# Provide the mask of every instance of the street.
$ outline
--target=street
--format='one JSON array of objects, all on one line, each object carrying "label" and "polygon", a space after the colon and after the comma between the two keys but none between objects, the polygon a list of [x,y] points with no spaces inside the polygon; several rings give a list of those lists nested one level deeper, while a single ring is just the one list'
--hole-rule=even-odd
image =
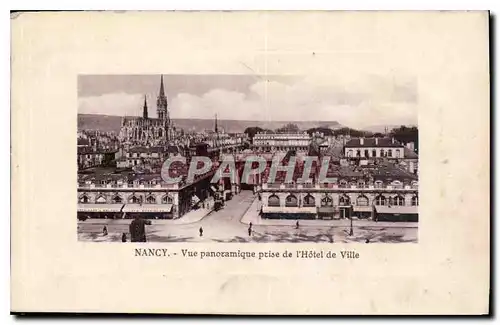
[{"label": "street", "polygon": [[[251,206],[256,198],[251,191],[243,191],[226,202],[224,208],[218,211],[213,211],[199,221],[186,224],[173,224],[168,221],[158,221],[152,220],[152,225],[146,226],[147,242],[213,242],[234,243],[255,242],[259,243],[282,242],[292,243],[297,242],[325,242],[329,243],[350,242],[390,243],[417,242],[417,228],[399,227],[395,224],[390,226],[361,226],[355,227],[353,236],[349,236],[349,228],[344,225],[334,226],[326,224],[321,226],[322,221],[318,221],[318,225],[308,225],[295,230],[295,226],[285,225],[253,225],[253,231],[251,236],[248,235],[248,225],[241,222],[243,216]],[[84,241],[121,242],[122,233],[128,233],[128,227],[130,220],[119,220],[99,221],[88,220],[83,222],[78,222],[78,239]],[[103,236],[103,226],[107,225],[108,235]],[[199,235],[199,227],[203,227],[203,236]]]}]

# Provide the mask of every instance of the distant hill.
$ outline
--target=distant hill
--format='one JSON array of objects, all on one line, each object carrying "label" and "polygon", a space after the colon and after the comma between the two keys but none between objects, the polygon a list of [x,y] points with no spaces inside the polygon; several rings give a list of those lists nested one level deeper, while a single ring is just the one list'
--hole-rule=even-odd
[{"label": "distant hill", "polygon": [[[343,127],[336,121],[327,122],[323,121],[252,121],[244,120],[218,120],[218,125],[226,131],[230,133],[243,132],[247,127],[258,126],[264,129],[269,129],[274,130],[290,123],[296,124],[301,130],[305,130],[316,127],[327,127],[335,129]],[[121,126],[121,116],[115,116],[92,114],[78,114],[78,130],[97,130],[106,132],[113,131],[118,133]],[[202,119],[172,119],[174,126],[189,131],[193,131],[200,132],[207,129],[214,130],[214,120]]]},{"label": "distant hill", "polygon": [[[385,131],[386,126],[389,133],[392,129],[398,128],[402,125],[374,125],[372,126],[371,126],[363,128],[363,131],[367,131],[377,133],[375,132],[384,133]],[[413,125],[405,125],[409,127]]]}]

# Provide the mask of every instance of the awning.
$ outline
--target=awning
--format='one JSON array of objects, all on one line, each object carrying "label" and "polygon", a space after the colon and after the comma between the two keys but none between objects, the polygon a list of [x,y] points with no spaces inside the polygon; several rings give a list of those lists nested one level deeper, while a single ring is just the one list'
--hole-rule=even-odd
[{"label": "awning", "polygon": [[78,204],[77,212],[120,212],[124,204]]},{"label": "awning", "polygon": [[418,206],[390,206],[392,207],[384,206],[375,206],[376,211],[377,213],[388,214],[418,214]]},{"label": "awning", "polygon": [[353,206],[353,211],[356,212],[372,212],[373,209],[372,206]]},{"label": "awning", "polygon": [[172,211],[173,204],[128,204],[123,208],[123,212],[167,212],[167,213]]},{"label": "awning", "polygon": [[316,214],[316,207],[277,207],[266,206],[262,207],[262,212],[265,213],[301,213]]},{"label": "awning", "polygon": [[334,207],[330,207],[327,206],[323,207],[319,207],[318,209],[318,213],[327,214],[331,214],[335,213],[335,209]]}]

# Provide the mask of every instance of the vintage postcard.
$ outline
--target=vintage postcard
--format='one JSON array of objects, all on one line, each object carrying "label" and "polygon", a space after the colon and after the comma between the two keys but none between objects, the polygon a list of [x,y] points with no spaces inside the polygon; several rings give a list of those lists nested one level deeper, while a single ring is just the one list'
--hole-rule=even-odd
[{"label": "vintage postcard", "polygon": [[[84,312],[234,314],[487,314],[489,310],[489,83],[488,12],[260,12],[137,12],[25,13],[12,16],[13,207],[12,224],[12,312]],[[125,301],[116,297],[143,297]]]}]

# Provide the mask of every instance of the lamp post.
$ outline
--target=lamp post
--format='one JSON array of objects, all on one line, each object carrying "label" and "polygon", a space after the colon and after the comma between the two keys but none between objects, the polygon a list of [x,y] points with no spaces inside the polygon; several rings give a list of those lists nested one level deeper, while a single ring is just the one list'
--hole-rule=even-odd
[{"label": "lamp post", "polygon": [[350,208],[350,212],[349,210],[350,216],[350,229],[349,236],[353,236],[353,224],[352,213],[353,207],[351,203]]}]

